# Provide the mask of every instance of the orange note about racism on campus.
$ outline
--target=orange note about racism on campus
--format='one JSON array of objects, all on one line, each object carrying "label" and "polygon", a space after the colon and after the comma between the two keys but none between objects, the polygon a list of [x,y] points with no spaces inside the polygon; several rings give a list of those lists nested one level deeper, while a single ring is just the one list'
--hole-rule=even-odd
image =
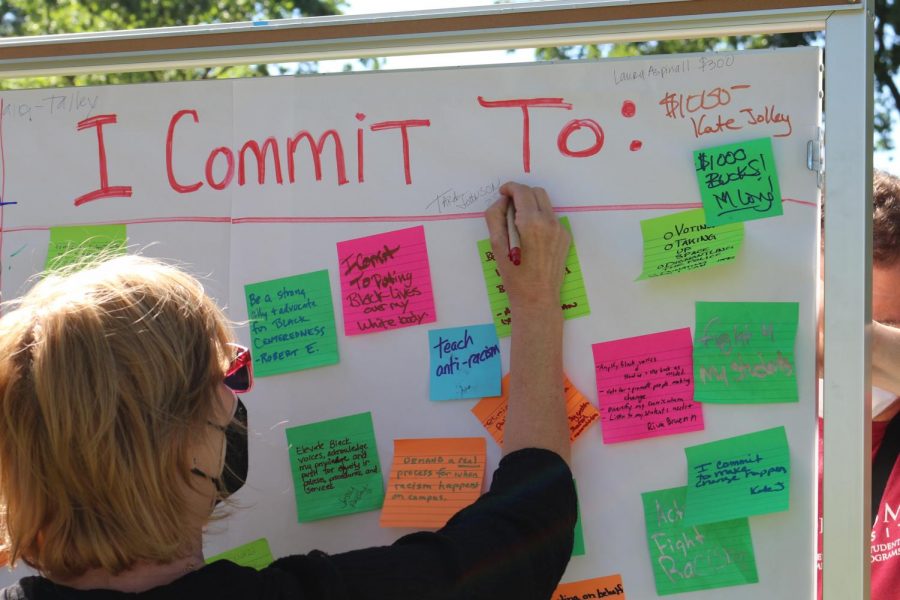
[{"label": "orange note about racism on campus", "polygon": [[394,457],[380,520],[381,527],[441,528],[459,510],[473,503],[481,494],[485,471],[486,455],[486,443],[484,438],[433,438],[429,439],[400,439],[394,441]]},{"label": "orange note about racism on campus", "polygon": [[[503,434],[506,418],[509,394],[509,373],[501,381],[501,396],[483,398],[471,410],[494,439],[501,447],[503,442]],[[564,394],[566,401],[570,435],[570,441],[574,441],[600,418],[599,412],[590,402],[574,385],[564,374]]]},{"label": "orange note about racism on campus", "polygon": [[596,578],[561,584],[556,589],[551,597],[552,600],[582,600],[600,598],[618,598],[624,600],[625,596],[621,575],[616,574],[603,577]]}]

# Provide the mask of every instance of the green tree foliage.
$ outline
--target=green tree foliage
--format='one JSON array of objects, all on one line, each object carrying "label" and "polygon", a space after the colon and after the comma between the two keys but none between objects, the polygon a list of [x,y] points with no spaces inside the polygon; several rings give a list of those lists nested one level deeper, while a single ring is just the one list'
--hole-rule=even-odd
[{"label": "green tree foliage", "polygon": [[[582,59],[725,50],[788,47],[803,45],[821,44],[823,36],[818,32],[773,35],[769,36],[737,36],[714,38],[669,40],[602,45],[574,46],[537,49],[538,58],[550,60]],[[900,65],[900,7],[892,0],[875,0],[875,46],[874,50],[875,102],[874,124],[876,135],[876,147],[885,150],[893,149],[891,134],[900,106],[900,91],[895,80]]]},{"label": "green tree foliage", "polygon": [[[25,36],[91,32],[235,22],[309,16],[322,16],[340,14],[344,0],[296,0],[292,1],[258,0],[0,0],[0,36]],[[0,89],[44,87],[159,81],[171,81],[233,77],[263,76],[278,72],[280,68],[266,65],[238,66],[162,71],[31,78],[24,78],[0,81]],[[288,68],[304,71],[314,70],[314,64],[301,64]]]}]

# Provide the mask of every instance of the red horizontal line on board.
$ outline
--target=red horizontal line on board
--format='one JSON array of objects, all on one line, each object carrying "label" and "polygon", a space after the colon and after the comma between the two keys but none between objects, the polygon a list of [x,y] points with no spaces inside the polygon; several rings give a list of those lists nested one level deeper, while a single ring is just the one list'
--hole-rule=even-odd
[{"label": "red horizontal line on board", "polygon": [[[101,221],[89,223],[79,223],[74,225],[90,225],[121,224],[130,225],[189,222],[202,223],[259,224],[304,224],[327,223],[406,222],[425,222],[483,218],[483,212],[470,212],[434,215],[401,216],[397,215],[375,216],[334,216],[312,217],[240,217],[236,218],[226,217],[160,217],[111,221]],[[684,209],[701,208],[701,203],[654,203],[650,204],[627,204],[576,206],[560,206],[553,208],[556,213],[564,213]],[[23,226],[3,228],[2,233],[49,230],[51,226]],[[784,197],[783,202],[815,207],[817,203]]]}]

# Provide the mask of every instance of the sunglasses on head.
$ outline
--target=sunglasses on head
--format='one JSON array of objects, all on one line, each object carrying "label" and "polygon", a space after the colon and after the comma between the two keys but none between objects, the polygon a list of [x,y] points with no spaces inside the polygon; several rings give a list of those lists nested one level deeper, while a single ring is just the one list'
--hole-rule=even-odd
[{"label": "sunglasses on head", "polygon": [[236,352],[225,374],[224,381],[225,385],[236,393],[243,393],[247,392],[252,388],[253,382],[252,362],[250,352],[248,348],[235,344],[228,344]]}]

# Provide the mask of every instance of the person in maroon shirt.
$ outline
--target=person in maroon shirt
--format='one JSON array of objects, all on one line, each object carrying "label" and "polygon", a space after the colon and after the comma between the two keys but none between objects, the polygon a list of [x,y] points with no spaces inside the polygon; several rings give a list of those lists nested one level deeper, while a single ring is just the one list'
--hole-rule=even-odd
[{"label": "person in maroon shirt", "polygon": [[[883,171],[876,171],[873,180],[873,263],[872,286],[872,453],[873,461],[884,440],[889,424],[900,412],[900,311],[900,179]],[[897,598],[900,591],[900,467],[896,461],[888,479],[871,533],[871,600],[883,600]],[[819,523],[818,540],[819,598],[822,594],[821,584],[823,515],[822,510],[822,479],[823,449],[821,441],[822,424],[820,418],[819,471]]]}]

